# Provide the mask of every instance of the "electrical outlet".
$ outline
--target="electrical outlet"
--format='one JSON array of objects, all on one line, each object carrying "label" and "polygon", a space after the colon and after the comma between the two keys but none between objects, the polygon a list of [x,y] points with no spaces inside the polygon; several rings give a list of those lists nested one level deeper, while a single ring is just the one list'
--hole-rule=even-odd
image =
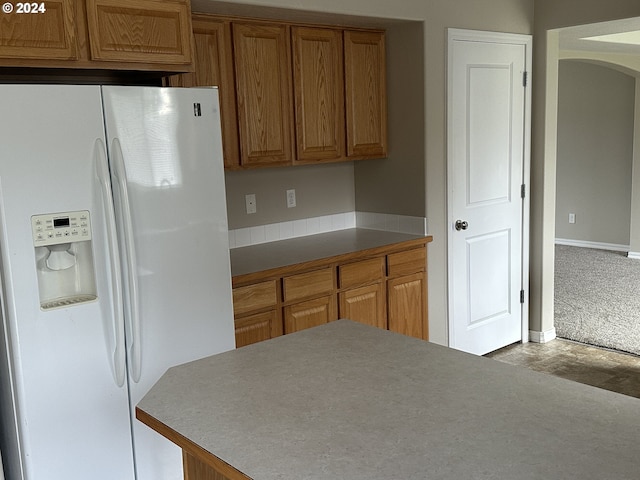
[{"label": "electrical outlet", "polygon": [[575,215],[574,213],[569,213],[569,223],[571,224],[575,224],[576,220]]},{"label": "electrical outlet", "polygon": [[247,194],[246,196],[245,194],[246,209],[246,213],[249,214],[255,214],[257,210],[256,199],[256,195],[254,194]]},{"label": "electrical outlet", "polygon": [[296,196],[295,189],[290,189],[286,191],[287,204],[287,208],[291,208],[296,207]]}]

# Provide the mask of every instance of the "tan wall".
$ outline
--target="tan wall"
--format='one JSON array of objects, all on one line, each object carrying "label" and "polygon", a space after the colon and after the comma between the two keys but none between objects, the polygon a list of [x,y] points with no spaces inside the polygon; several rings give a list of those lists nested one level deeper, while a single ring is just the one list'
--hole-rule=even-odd
[{"label": "tan wall", "polygon": [[356,206],[359,211],[396,214],[424,217],[426,208],[425,195],[425,99],[424,56],[424,30],[422,22],[404,22],[400,24],[392,24],[387,29],[387,88],[389,93],[388,106],[389,158],[382,160],[355,162],[355,188]]},{"label": "tan wall", "polygon": [[[261,169],[225,172],[229,228],[234,229],[320,216],[354,211],[355,206],[354,189],[354,175],[353,162],[333,164]],[[255,214],[246,214],[245,194],[255,194],[257,210]],[[287,208],[286,192],[290,189],[296,189],[296,208]]]},{"label": "tan wall", "polygon": [[[381,18],[386,25],[393,23],[393,19],[423,22],[424,32],[421,45],[416,43],[415,48],[423,51],[423,69],[424,84],[422,94],[416,97],[416,101],[423,101],[425,135],[422,147],[426,153],[424,160],[424,185],[425,209],[430,232],[435,237],[429,248],[429,303],[430,335],[433,342],[444,344],[448,343],[447,328],[447,266],[446,255],[447,237],[446,200],[446,28],[461,28],[527,34],[533,33],[533,0],[362,0],[252,0],[250,8],[239,1],[219,3],[209,0],[192,0],[193,10],[227,13],[235,8],[238,14],[261,16],[270,6],[301,12],[313,12],[310,16],[320,20],[327,19],[326,14],[337,14]],[[422,192],[416,192],[417,200],[407,198],[403,192],[406,183],[394,179],[385,195],[395,199],[406,199],[408,206],[413,207],[415,201],[422,202]],[[357,201],[359,209],[367,210],[369,202],[365,194]],[[407,175],[417,172],[421,175],[420,169],[411,166],[406,169]],[[397,125],[392,128],[412,128],[410,123]],[[411,72],[398,71],[391,74],[404,75]],[[364,189],[357,178],[354,183]],[[287,15],[287,11],[280,11],[278,15]]]},{"label": "tan wall", "polygon": [[532,194],[531,198],[530,321],[531,330],[546,332],[553,329],[553,313],[555,213],[557,104],[558,72],[558,43],[557,34],[548,30],[565,27],[640,16],[640,2],[635,0],[535,0],[534,35],[532,168],[531,174]]},{"label": "tan wall", "polygon": [[[558,118],[557,175],[556,186],[556,238],[628,246],[630,238],[631,200],[633,153],[635,97],[635,78],[610,68],[581,61],[561,60],[559,66]],[[568,222],[569,213],[575,214],[576,220],[574,224]]]}]

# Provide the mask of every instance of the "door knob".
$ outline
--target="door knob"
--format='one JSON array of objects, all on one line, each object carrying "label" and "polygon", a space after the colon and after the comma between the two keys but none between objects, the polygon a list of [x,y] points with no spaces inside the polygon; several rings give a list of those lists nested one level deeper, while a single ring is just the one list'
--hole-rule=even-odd
[{"label": "door knob", "polygon": [[467,221],[457,220],[455,223],[455,227],[457,231],[464,230],[466,230],[468,227],[468,223]]}]

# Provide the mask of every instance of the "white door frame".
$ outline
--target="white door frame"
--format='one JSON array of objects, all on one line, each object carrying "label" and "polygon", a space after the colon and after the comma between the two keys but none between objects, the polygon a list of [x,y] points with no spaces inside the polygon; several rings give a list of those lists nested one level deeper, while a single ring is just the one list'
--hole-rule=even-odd
[{"label": "white door frame", "polygon": [[[530,237],[530,191],[531,133],[532,51],[532,35],[491,32],[450,28],[446,30],[448,35],[447,76],[447,131],[452,130],[452,63],[453,48],[449,48],[453,40],[463,41],[506,44],[516,44],[525,46],[525,60],[527,75],[525,94],[523,145],[523,177],[522,181],[525,186],[525,194],[522,204],[522,234],[521,257],[522,272],[521,287],[524,292],[524,301],[521,305],[522,313],[522,334],[521,339],[523,343],[529,342],[529,259]],[[450,257],[452,250],[452,236],[455,220],[452,215],[451,195],[452,187],[452,176],[448,173],[452,171],[452,136],[447,134],[447,246],[447,274],[448,278],[447,291],[448,343],[451,347],[451,334],[453,327],[452,305],[454,300],[451,294],[452,290],[452,264]]]}]

